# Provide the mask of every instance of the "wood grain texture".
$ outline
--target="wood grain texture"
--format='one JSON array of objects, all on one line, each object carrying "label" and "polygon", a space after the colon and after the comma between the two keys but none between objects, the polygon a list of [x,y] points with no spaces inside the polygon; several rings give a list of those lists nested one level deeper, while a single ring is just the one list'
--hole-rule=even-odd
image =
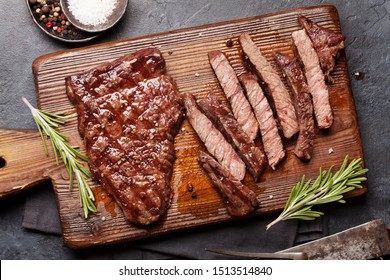
[{"label": "wood grain texture", "polygon": [[[198,98],[205,97],[210,88],[220,96],[224,97],[208,61],[207,52],[213,50],[221,50],[226,54],[237,74],[243,73],[244,69],[242,58],[237,39],[242,32],[249,32],[257,45],[269,61],[276,67],[272,54],[277,51],[292,54],[291,32],[299,29],[297,15],[301,13],[323,26],[341,33],[338,15],[335,7],[326,5],[287,11],[275,14],[259,16],[179,30],[49,54],[39,58],[33,63],[33,70],[39,107],[50,112],[75,112],[65,93],[64,77],[115,59],[142,48],[154,46],[161,50],[166,61],[168,73],[176,80],[180,92],[190,92]],[[142,238],[208,224],[232,220],[226,210],[220,197],[197,162],[199,151],[205,149],[188,122],[184,121],[182,128],[175,139],[176,158],[171,184],[174,194],[171,206],[166,216],[153,226],[147,227],[137,227],[128,223],[111,196],[102,188],[90,180],[95,195],[98,213],[85,220],[80,206],[77,191],[69,192],[66,173],[63,168],[50,173],[57,199],[65,243],[74,248],[115,243]],[[295,141],[285,142],[287,157],[275,172],[269,168],[265,171],[259,183],[255,184],[251,176],[247,174],[244,181],[261,199],[261,207],[252,215],[261,215],[282,210],[292,186],[305,174],[311,178],[316,177],[320,167],[340,166],[347,153],[352,158],[363,157],[356,112],[350,86],[345,54],[343,52],[333,74],[335,82],[329,89],[335,119],[332,128],[328,131],[316,131],[313,158],[309,163],[302,163],[293,153]],[[62,132],[69,136],[72,142],[83,147],[76,125],[76,119],[61,128]],[[350,193],[350,197],[360,196],[367,191],[367,187]],[[198,197],[192,198],[188,191],[189,182],[193,185]],[[233,46],[228,47],[226,43],[230,39],[234,41]],[[328,153],[329,148],[333,149],[334,153]]]},{"label": "wood grain texture", "polygon": [[[58,168],[53,158],[46,155],[43,147],[41,138],[38,132],[29,130],[0,129],[0,158],[2,162],[0,169],[0,198],[3,198],[29,188],[38,184],[41,182],[50,178],[50,172],[54,171]],[[51,152],[50,146],[48,147],[50,154]]]}]

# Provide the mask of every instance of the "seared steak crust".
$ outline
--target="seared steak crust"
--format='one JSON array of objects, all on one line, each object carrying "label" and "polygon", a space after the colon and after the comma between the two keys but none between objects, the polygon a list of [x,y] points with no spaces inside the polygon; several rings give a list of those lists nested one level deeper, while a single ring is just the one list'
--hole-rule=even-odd
[{"label": "seared steak crust", "polygon": [[198,101],[199,106],[205,114],[222,133],[225,137],[233,146],[244,162],[248,170],[257,182],[266,165],[266,158],[261,148],[255,146],[254,142],[249,137],[243,130],[236,120],[228,107],[222,103],[214,93],[210,92],[206,98]]},{"label": "seared steak crust", "polygon": [[306,160],[310,160],[312,156],[314,137],[315,137],[314,130],[313,105],[306,81],[303,71],[296,58],[280,53],[275,53],[274,56],[280,67],[287,77],[294,94],[295,105],[298,118],[299,128],[300,129],[294,152],[299,159]]},{"label": "seared steak crust", "polygon": [[238,80],[234,70],[226,57],[222,52],[218,51],[212,51],[208,53],[210,63],[215,73],[226,96],[231,106],[234,115],[238,122],[242,127],[245,132],[247,133],[251,140],[255,139],[258,133],[258,125],[249,103],[245,96],[241,87]]},{"label": "seared steak crust", "polygon": [[344,49],[344,41],[346,38],[344,35],[336,33],[324,27],[318,25],[303,15],[299,15],[298,20],[300,24],[306,31],[309,36],[318,55],[320,62],[321,67],[324,72],[326,81],[331,82],[332,84],[333,80],[330,74],[333,70],[335,66],[336,59],[339,55],[340,50]]},{"label": "seared steak crust", "polygon": [[333,115],[329,99],[329,95],[328,88],[325,82],[324,74],[321,69],[319,59],[310,39],[304,30],[300,30],[292,32],[292,38],[298,55],[304,67],[309,90],[312,96],[314,109],[318,127],[322,129],[330,128],[333,122]]},{"label": "seared steak crust", "polygon": [[195,99],[191,94],[184,94],[184,102],[187,112],[188,120],[200,139],[204,144],[209,153],[213,155],[223,167],[230,172],[232,176],[239,180],[243,179],[245,175],[245,165],[232,146],[227,141],[221,133],[203,113],[200,109]]},{"label": "seared steak crust", "polygon": [[84,136],[87,153],[90,159],[89,165],[94,179],[101,183],[108,192],[112,194],[130,222],[146,225],[157,221],[166,211],[170,204],[171,194],[170,182],[174,158],[174,139],[183,118],[183,108],[181,99],[174,82],[169,76],[161,75],[165,70],[165,64],[160,52],[156,49],[146,49],[93,69],[83,74],[66,77],[67,93],[69,98],[76,106],[78,114],[80,134]]},{"label": "seared steak crust", "polygon": [[244,185],[238,180],[232,176],[226,169],[210,156],[207,153],[201,152],[199,162],[210,178],[214,186],[218,189],[220,193],[223,197],[228,211],[231,216],[244,216],[249,214],[255,210],[259,206],[259,202],[254,192]]},{"label": "seared steak crust", "polygon": [[276,122],[274,118],[272,110],[260,86],[256,77],[253,74],[245,73],[238,76],[245,89],[248,99],[252,106],[259,125],[265,152],[267,156],[269,165],[275,170],[277,165],[283,160],[286,154],[281,137],[280,137]]},{"label": "seared steak crust", "polygon": [[276,114],[280,123],[284,137],[288,139],[295,135],[299,129],[293,102],[288,91],[277,72],[262,54],[253,41],[248,33],[244,33],[240,35],[239,40],[244,54],[248,59],[254,70],[261,80],[265,82],[267,92],[272,100],[276,110]]}]

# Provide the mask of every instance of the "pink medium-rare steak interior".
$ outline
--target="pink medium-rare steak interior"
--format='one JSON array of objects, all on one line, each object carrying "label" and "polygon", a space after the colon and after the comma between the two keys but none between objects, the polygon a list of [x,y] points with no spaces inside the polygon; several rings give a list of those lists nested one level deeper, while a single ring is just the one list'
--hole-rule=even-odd
[{"label": "pink medium-rare steak interior", "polygon": [[235,118],[228,107],[221,102],[214,92],[209,92],[207,97],[197,102],[202,111],[210,120],[216,128],[218,128],[228,141],[235,149],[256,181],[259,179],[267,164],[265,156],[263,152],[262,146],[256,146],[255,144],[244,131]]},{"label": "pink medium-rare steak interior", "polygon": [[295,155],[302,160],[310,160],[312,156],[315,134],[314,129],[315,123],[314,125],[313,108],[312,101],[304,73],[296,57],[280,53],[274,53],[275,59],[286,76],[294,95],[295,106],[299,125],[299,132],[296,144],[294,150]]},{"label": "pink medium-rare steak interior", "polygon": [[166,211],[169,206],[171,198],[170,180],[175,156],[174,151],[174,139],[183,118],[183,106],[174,82],[169,76],[163,75],[165,71],[165,63],[160,52],[156,49],[146,49],[126,56],[109,64],[105,64],[80,75],[76,75],[66,78],[67,95],[76,107],[78,113],[80,134],[84,137],[87,153],[90,159],[89,165],[94,179],[101,183],[108,192],[112,194],[130,222],[147,225],[157,221]]},{"label": "pink medium-rare steak interior", "polygon": [[306,33],[304,29],[292,32],[292,37],[296,52],[300,59],[304,67],[308,87],[312,97],[314,111],[318,127],[322,129],[327,129],[331,127],[333,123],[333,114],[329,99],[329,93],[328,88],[325,82],[325,77],[323,72],[320,67],[320,63],[319,58],[308,35]]},{"label": "pink medium-rare steak interior", "polygon": [[278,131],[277,124],[274,118],[272,110],[260,86],[256,77],[250,73],[244,73],[239,76],[239,78],[245,89],[248,99],[252,106],[260,128],[264,149],[269,164],[274,171],[278,164],[285,158],[286,154],[283,143]]},{"label": "pink medium-rare steak interior", "polygon": [[251,140],[255,139],[258,133],[259,128],[254,115],[241,87],[235,72],[233,68],[229,62],[226,56],[220,51],[210,51],[208,55],[210,63],[229,102],[230,103],[233,114],[245,132]]},{"label": "pink medium-rare steak interior", "polygon": [[247,58],[257,76],[265,83],[265,87],[272,103],[274,104],[275,112],[280,124],[284,137],[288,139],[292,138],[299,130],[294,105],[289,93],[283,82],[277,72],[262,54],[260,50],[256,45],[249,34],[244,32],[239,36],[239,40],[243,53]]},{"label": "pink medium-rare steak interior", "polygon": [[344,41],[346,38],[344,35],[335,33],[328,29],[318,25],[303,15],[299,15],[298,18],[300,24],[306,31],[311,40],[319,58],[321,67],[324,72],[326,81],[331,83],[334,81],[330,75],[334,68],[335,67],[336,59],[339,55],[340,50],[344,49]]},{"label": "pink medium-rare steak interior", "polygon": [[244,163],[231,145],[224,137],[217,127],[215,127],[211,120],[202,112],[195,99],[190,93],[185,93],[183,97],[188,119],[191,125],[210,154],[215,157],[220,164],[229,171],[232,176],[239,180],[243,179],[246,172],[246,168]]}]

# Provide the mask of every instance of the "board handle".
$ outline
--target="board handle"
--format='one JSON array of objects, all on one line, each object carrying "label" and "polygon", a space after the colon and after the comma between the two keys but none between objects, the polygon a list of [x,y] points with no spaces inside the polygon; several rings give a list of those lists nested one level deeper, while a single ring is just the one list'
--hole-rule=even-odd
[{"label": "board handle", "polygon": [[[41,138],[37,131],[29,130],[24,130],[4,129],[0,128],[0,198],[3,198],[34,186],[43,181],[47,180],[48,178],[49,171],[57,167],[53,156],[47,156],[44,150]],[[50,155],[52,151],[48,144],[49,151]]]}]

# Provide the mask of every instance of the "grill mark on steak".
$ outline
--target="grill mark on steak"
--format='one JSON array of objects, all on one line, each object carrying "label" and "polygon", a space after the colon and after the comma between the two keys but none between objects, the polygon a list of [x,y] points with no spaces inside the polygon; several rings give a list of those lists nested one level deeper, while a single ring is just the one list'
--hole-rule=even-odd
[{"label": "grill mark on steak", "polygon": [[295,135],[299,129],[296,115],[293,103],[290,95],[282,80],[276,71],[263,55],[252,40],[248,33],[244,33],[240,35],[239,40],[244,54],[248,59],[253,69],[258,76],[266,85],[267,92],[272,100],[276,110],[276,114],[278,118],[284,137],[288,139]]},{"label": "grill mark on steak", "polygon": [[324,74],[321,69],[319,59],[310,39],[303,28],[302,30],[292,32],[292,37],[296,52],[303,64],[305,71],[307,82],[313,101],[313,105],[318,127],[324,129],[330,128],[333,122],[333,115],[329,99],[329,95],[328,88],[325,82]]},{"label": "grill mark on steak", "polygon": [[224,199],[227,210],[231,216],[244,216],[249,214],[255,210],[259,206],[259,202],[254,192],[244,185],[230,174],[228,170],[227,170],[209,155],[203,152],[202,151],[199,158],[199,162],[210,178],[213,184],[218,190]]},{"label": "grill mark on steak", "polygon": [[165,72],[165,62],[161,54],[157,49],[149,48],[130,54],[112,62],[102,64],[91,70],[78,75],[73,75],[65,78],[66,87],[66,91],[69,98],[76,107],[78,114],[78,121],[79,131],[82,136],[84,132],[87,118],[84,103],[88,101],[92,98],[119,91],[124,88],[130,88],[135,86],[145,79],[157,77]]},{"label": "grill mark on steak", "polygon": [[212,67],[227,98],[231,106],[234,115],[238,122],[242,127],[245,132],[247,133],[251,140],[255,139],[258,133],[258,125],[249,103],[245,96],[238,80],[235,72],[225,55],[219,51],[212,51],[208,53],[209,60]]},{"label": "grill mark on steak", "polygon": [[282,161],[286,154],[283,143],[278,131],[277,124],[274,118],[272,110],[258,82],[257,78],[252,74],[248,73],[244,73],[239,76],[239,78],[245,89],[248,99],[252,106],[259,125],[263,143],[265,153],[267,156],[269,164],[274,171],[277,165]]},{"label": "grill mark on steak", "polygon": [[208,96],[204,99],[198,101],[198,104],[203,112],[222,133],[228,141],[235,149],[256,181],[260,178],[260,176],[266,165],[266,159],[261,147],[256,147],[254,143],[244,131],[232,114],[229,108],[222,103],[215,94],[214,92],[209,92]]},{"label": "grill mark on steak", "polygon": [[241,181],[245,175],[245,165],[244,163],[230,144],[229,144],[221,133],[201,111],[195,99],[191,94],[188,93],[183,95],[185,105],[187,112],[187,116],[190,123],[210,154],[211,154],[230,172],[232,176]]},{"label": "grill mark on steak", "polygon": [[315,137],[314,130],[313,107],[311,98],[303,71],[296,58],[291,56],[279,53],[275,53],[274,56],[281,69],[287,77],[294,94],[295,106],[298,118],[299,128],[300,129],[294,152],[299,159],[303,160],[310,160],[312,156],[314,137]]},{"label": "grill mark on steak", "polygon": [[87,153],[90,159],[89,164],[93,177],[113,196],[123,211],[126,218],[133,223],[147,225],[157,221],[166,212],[171,200],[170,180],[172,172],[174,157],[174,137],[177,133],[182,120],[184,110],[181,99],[174,82],[169,76],[163,75],[165,68],[165,63],[158,49],[146,49],[121,58],[111,63],[105,64],[80,75],[76,75],[66,78],[67,90],[68,97],[76,107],[78,113],[80,133],[84,136]]},{"label": "grill mark on steak", "polygon": [[306,31],[311,40],[319,58],[321,67],[324,72],[326,81],[333,84],[333,80],[330,74],[333,71],[337,57],[339,56],[340,50],[344,49],[344,42],[346,38],[344,35],[336,33],[324,27],[318,25],[303,15],[299,15],[298,20],[300,24]]}]

